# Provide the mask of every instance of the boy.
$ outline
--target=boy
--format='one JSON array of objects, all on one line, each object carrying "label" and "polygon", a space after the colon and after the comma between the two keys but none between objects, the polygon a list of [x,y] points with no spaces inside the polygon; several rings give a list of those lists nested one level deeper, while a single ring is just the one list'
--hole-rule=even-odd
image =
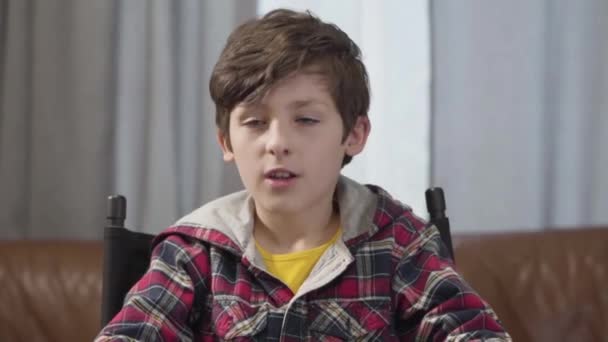
[{"label": "boy", "polygon": [[211,77],[210,92],[215,103],[218,140],[225,162],[235,162],[246,190],[211,202],[183,218],[156,238],[149,270],[130,292],[120,313],[102,331],[96,340],[282,340],[461,340],[484,339],[509,340],[493,311],[454,271],[435,228],[427,226],[379,187],[361,185],[340,175],[340,169],[364,148],[370,129],[368,116],[369,94],[366,70],[361,61],[359,49],[344,32],[307,13],[277,10],[237,28],[230,36]]}]

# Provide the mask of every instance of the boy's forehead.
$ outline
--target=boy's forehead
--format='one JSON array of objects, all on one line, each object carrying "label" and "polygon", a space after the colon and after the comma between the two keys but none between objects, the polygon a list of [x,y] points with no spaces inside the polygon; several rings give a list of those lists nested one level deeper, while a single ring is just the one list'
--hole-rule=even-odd
[{"label": "boy's forehead", "polygon": [[271,85],[263,94],[253,99],[240,102],[235,108],[239,107],[244,108],[256,108],[272,106],[278,103],[295,109],[303,107],[318,105],[319,106],[333,107],[333,100],[331,96],[328,78],[321,73],[314,70],[304,70],[295,72]]}]

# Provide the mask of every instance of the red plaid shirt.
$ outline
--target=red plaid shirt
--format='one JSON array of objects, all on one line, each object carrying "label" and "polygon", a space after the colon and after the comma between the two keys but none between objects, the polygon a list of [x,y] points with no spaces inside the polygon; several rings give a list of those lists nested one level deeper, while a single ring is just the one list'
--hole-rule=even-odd
[{"label": "red plaid shirt", "polygon": [[[301,341],[378,340],[433,341],[510,340],[491,308],[472,290],[454,270],[436,228],[425,224],[412,214],[411,210],[393,199],[379,187],[370,186],[364,187],[343,177],[339,184],[343,190],[338,192],[341,216],[350,215],[348,220],[343,220],[343,239],[327,250],[297,293],[293,294],[287,286],[265,271],[251,244],[250,232],[244,227],[234,227],[231,231],[217,227],[238,221],[234,217],[251,215],[251,204],[225,212],[222,201],[198,214],[186,218],[157,237],[149,270],[131,290],[121,311],[101,332],[96,341],[171,341],[254,340]],[[206,217],[216,215],[222,217],[214,227],[205,226],[197,218],[202,215]],[[240,194],[229,203],[246,202],[247,194]],[[243,225],[250,226],[251,222],[246,219]]]}]

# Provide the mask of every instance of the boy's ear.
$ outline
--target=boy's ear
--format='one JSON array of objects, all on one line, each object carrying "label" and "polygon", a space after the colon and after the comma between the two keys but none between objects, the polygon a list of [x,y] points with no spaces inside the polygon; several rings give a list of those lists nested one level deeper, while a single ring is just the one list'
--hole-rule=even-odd
[{"label": "boy's ear", "polygon": [[371,124],[369,120],[368,116],[359,116],[356,121],[356,122],[351,131],[347,137],[345,142],[346,146],[346,154],[352,157],[362,152],[364,148],[371,129]]},{"label": "boy's ear", "polygon": [[227,162],[234,160],[234,155],[229,144],[228,139],[229,139],[222,131],[218,129],[217,132],[217,141],[222,151],[224,161]]}]

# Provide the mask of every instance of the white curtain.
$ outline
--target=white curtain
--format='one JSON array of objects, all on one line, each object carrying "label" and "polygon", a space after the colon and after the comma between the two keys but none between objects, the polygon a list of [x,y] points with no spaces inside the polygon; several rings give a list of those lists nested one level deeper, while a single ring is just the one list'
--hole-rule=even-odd
[{"label": "white curtain", "polygon": [[445,186],[448,198],[448,208],[454,232],[490,230],[539,229],[588,225],[606,225],[608,221],[608,102],[608,2],[601,0],[570,1],[562,0],[527,0],[505,1],[466,0],[462,1],[432,1],[432,23],[434,64],[432,182]]}]

